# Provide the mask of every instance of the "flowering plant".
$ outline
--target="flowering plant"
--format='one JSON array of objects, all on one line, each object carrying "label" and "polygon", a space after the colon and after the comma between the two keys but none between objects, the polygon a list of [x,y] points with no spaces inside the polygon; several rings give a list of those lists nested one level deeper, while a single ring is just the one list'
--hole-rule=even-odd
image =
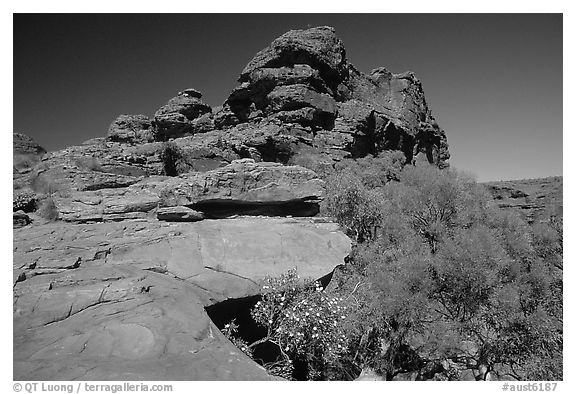
[{"label": "flowering plant", "polygon": [[25,212],[32,212],[36,207],[36,194],[30,191],[23,190],[25,191],[18,191],[14,192],[13,197],[13,211],[23,210]]},{"label": "flowering plant", "polygon": [[280,357],[271,365],[275,368],[269,371],[285,377],[293,370],[294,361],[307,365],[307,379],[312,380],[323,378],[328,367],[337,361],[338,357],[347,350],[347,337],[342,324],[348,315],[344,299],[329,295],[318,281],[301,281],[295,270],[291,270],[277,278],[266,278],[261,293],[262,299],[252,308],[251,315],[255,322],[266,328],[267,336],[248,345],[249,349],[266,342],[275,344],[280,349]]},{"label": "flowering plant", "polygon": [[236,323],[234,319],[224,326],[224,329],[221,330],[224,335],[239,349],[248,356],[252,358],[253,356],[252,348],[243,340],[237,336],[239,326]]}]

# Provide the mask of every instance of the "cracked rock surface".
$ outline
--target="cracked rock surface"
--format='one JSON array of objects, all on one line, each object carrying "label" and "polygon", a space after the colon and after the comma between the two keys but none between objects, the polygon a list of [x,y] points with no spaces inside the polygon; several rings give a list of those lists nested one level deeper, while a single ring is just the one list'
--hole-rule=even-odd
[{"label": "cracked rock surface", "polygon": [[264,276],[277,276],[296,267],[300,276],[318,279],[330,274],[350,252],[351,242],[331,220],[316,217],[326,191],[322,176],[334,170],[339,162],[394,150],[403,152],[406,164],[422,161],[445,168],[449,157],[446,135],[432,115],[419,80],[412,72],[395,74],[382,67],[364,75],[348,61],[344,46],[333,28],[324,26],[284,33],[255,55],[239,75],[239,83],[220,107],[211,108],[195,88],[182,89],[175,97],[160,99],[157,112],[145,115],[112,114],[110,129],[80,145],[48,153],[26,135],[14,134],[13,191],[21,199],[34,197],[35,208],[20,213],[18,199],[14,203],[13,261],[14,380],[262,380],[273,378],[224,338],[203,309],[226,299],[256,296]]},{"label": "cracked rock surface", "polygon": [[206,220],[194,223],[170,223],[146,221],[126,221],[117,223],[74,224],[58,223],[39,225],[14,230],[14,295],[13,308],[14,330],[14,380],[261,380],[272,379],[261,367],[248,358],[224,338],[206,314],[204,307],[229,298],[237,298],[258,294],[261,279],[268,275],[278,275],[295,266],[303,277],[318,278],[332,271],[350,251],[350,241],[334,224],[321,219],[253,218]]}]

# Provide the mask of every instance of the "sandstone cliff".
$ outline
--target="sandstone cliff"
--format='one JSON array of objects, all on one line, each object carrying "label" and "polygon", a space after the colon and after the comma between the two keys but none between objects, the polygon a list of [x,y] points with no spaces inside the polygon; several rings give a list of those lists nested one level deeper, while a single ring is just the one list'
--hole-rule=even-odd
[{"label": "sandstone cliff", "polygon": [[325,196],[324,182],[319,173],[330,172],[337,162],[393,150],[401,151],[409,164],[420,160],[445,168],[449,156],[446,137],[428,108],[420,81],[411,72],[395,74],[381,67],[365,75],[348,62],[343,44],[330,26],[287,32],[257,54],[240,74],[239,83],[219,109],[210,108],[196,89],[184,89],[151,115],[120,115],[111,123],[108,134],[49,154],[24,135],[14,134],[14,226],[14,327],[14,380],[172,380],[271,379],[264,369],[238,351],[220,332],[203,309],[223,301],[257,296],[260,280],[296,267],[301,276],[317,279],[328,276],[350,252],[351,242],[330,219],[318,217],[318,204]]}]

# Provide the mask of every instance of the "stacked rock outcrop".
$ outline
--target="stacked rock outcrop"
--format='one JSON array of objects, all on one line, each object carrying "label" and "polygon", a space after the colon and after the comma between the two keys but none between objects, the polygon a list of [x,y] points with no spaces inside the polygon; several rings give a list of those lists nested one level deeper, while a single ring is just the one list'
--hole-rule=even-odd
[{"label": "stacked rock outcrop", "polygon": [[287,32],[257,54],[240,74],[239,83],[218,110],[202,101],[202,94],[193,88],[184,89],[151,115],[121,115],[112,122],[106,135],[48,154],[24,136],[15,134],[15,159],[21,151],[36,158],[14,174],[14,191],[44,204],[36,211],[15,214],[14,247],[14,380],[163,380],[270,379],[263,368],[245,356],[223,336],[203,308],[231,299],[244,299],[257,296],[262,279],[296,268],[301,276],[317,279],[329,276],[351,250],[351,240],[328,218],[318,217],[318,203],[324,198],[325,185],[315,168],[332,170],[336,162],[394,150],[402,151],[408,164],[420,159],[443,168],[449,156],[444,132],[431,115],[420,82],[412,73],[394,74],[381,67],[366,76],[348,62],[343,44],[330,26]]}]

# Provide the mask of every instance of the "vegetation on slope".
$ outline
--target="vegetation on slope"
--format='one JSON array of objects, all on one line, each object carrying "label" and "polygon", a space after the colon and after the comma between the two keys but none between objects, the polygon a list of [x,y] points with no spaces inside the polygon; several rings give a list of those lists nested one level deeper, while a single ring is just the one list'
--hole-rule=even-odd
[{"label": "vegetation on slope", "polygon": [[313,380],[354,379],[364,370],[370,369],[388,379],[408,378],[445,380],[478,379],[562,380],[562,221],[557,217],[530,227],[516,212],[503,210],[494,205],[486,189],[472,179],[453,170],[440,170],[432,166],[401,168],[393,157],[363,159],[347,163],[328,179],[329,190],[324,209],[342,225],[357,244],[346,264],[336,272],[329,287],[300,283],[294,273],[279,279],[270,279],[260,303],[251,312],[257,323],[267,328],[268,335],[257,343],[245,344],[250,350],[265,342],[276,344],[280,351],[270,371],[284,377]]}]

